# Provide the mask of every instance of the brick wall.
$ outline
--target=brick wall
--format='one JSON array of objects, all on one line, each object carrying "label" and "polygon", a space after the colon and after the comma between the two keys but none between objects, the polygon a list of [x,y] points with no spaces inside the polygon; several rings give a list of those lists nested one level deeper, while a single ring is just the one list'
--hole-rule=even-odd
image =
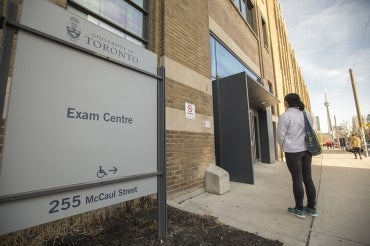
[{"label": "brick wall", "polygon": [[148,49],[152,51],[158,55],[158,63],[159,61],[159,57],[161,57],[164,53],[164,41],[163,43],[164,37],[164,3],[163,5],[164,0],[158,0],[154,1],[150,1],[149,8],[148,31]]},{"label": "brick wall", "polygon": [[[149,49],[158,54],[159,61],[163,63],[164,58],[169,58],[172,63],[180,64],[190,70],[183,79],[185,75],[168,70],[170,66],[166,67],[166,106],[179,112],[183,111],[183,117],[175,119],[173,115],[166,114],[167,121],[179,122],[174,129],[167,129],[166,136],[167,191],[170,199],[204,187],[205,168],[210,164],[215,162],[214,151],[214,134],[206,131],[200,126],[194,127],[194,121],[185,119],[184,103],[188,102],[196,105],[196,117],[213,116],[212,94],[199,88],[206,87],[201,83],[210,83],[209,31],[208,18],[208,1],[201,1],[185,0],[179,1],[159,0],[150,2],[149,34]],[[209,79],[205,81],[198,81],[198,74]]]},{"label": "brick wall", "polygon": [[168,196],[171,198],[185,194],[204,186],[205,171],[209,164],[210,163],[214,163],[214,134],[177,131],[168,130],[166,133],[166,148],[167,180],[167,186]]},{"label": "brick wall", "polygon": [[187,101],[197,105],[197,109],[196,107],[197,114],[202,114],[212,116],[213,114],[213,99],[211,95],[205,93],[171,79],[167,78],[166,81],[166,107],[170,107],[175,109],[184,110],[184,102]]},{"label": "brick wall", "polygon": [[164,55],[207,77],[210,77],[209,41],[208,14],[208,1],[196,1],[192,0],[172,1],[164,1]]},{"label": "brick wall", "polygon": [[[215,162],[214,151],[214,137],[213,133],[167,130],[166,135],[166,145],[167,183],[168,197],[173,198],[190,192],[193,190],[204,187],[205,170],[209,164]],[[180,110],[184,110],[184,101],[190,101],[196,105],[196,114],[212,115],[212,96],[178,82],[167,78],[166,83],[166,106],[172,108]],[[186,119],[183,120],[184,124],[186,124]]]}]

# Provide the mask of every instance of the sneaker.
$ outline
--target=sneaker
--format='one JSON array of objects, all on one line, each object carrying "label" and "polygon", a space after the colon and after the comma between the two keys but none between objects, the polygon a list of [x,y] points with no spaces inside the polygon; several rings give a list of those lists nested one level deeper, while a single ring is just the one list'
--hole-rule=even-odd
[{"label": "sneaker", "polygon": [[288,208],[288,211],[289,213],[294,215],[300,218],[304,219],[305,217],[305,212],[306,211],[295,208]]},{"label": "sneaker", "polygon": [[313,217],[317,217],[318,215],[316,209],[311,208],[307,207],[304,207],[304,209],[307,213]]}]

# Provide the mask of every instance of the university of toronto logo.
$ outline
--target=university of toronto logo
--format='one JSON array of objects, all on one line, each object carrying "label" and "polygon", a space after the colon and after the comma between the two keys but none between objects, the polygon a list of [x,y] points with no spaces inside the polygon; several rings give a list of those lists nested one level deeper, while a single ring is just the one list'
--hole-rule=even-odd
[{"label": "university of toronto logo", "polygon": [[72,41],[76,41],[79,40],[81,32],[81,29],[79,25],[79,21],[76,17],[72,16],[71,18],[70,16],[70,22],[68,22],[67,27],[67,33],[70,38]]}]

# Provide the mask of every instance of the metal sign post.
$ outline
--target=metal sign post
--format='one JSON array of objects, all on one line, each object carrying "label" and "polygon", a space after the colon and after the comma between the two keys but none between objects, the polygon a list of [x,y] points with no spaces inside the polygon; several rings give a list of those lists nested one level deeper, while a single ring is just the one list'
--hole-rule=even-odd
[{"label": "metal sign post", "polygon": [[158,162],[159,166],[158,169],[161,174],[158,178],[157,184],[158,188],[157,196],[158,220],[157,218],[158,223],[157,227],[158,231],[158,238],[163,240],[166,236],[167,232],[168,219],[167,221],[167,211],[166,178],[165,151],[165,97],[165,68],[161,66],[158,70],[158,74],[162,79],[158,85],[158,151]]}]

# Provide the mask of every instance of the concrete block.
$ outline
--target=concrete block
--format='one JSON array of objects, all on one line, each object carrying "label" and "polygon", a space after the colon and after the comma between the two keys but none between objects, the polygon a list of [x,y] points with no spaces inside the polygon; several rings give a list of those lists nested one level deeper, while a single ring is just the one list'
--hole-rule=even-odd
[{"label": "concrete block", "polygon": [[223,169],[219,167],[214,164],[212,164],[207,168],[205,177],[206,183],[206,188],[207,192],[218,194],[220,195],[225,193],[229,191],[230,190],[230,186],[229,173]]}]

